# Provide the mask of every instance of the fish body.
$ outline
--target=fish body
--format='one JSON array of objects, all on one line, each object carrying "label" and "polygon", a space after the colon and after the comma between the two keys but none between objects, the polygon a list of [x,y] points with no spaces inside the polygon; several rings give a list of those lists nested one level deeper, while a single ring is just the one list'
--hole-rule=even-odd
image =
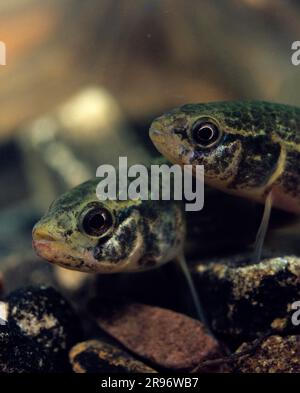
[{"label": "fish body", "polygon": [[154,120],[150,128],[150,137],[156,147],[170,162],[182,165],[204,165],[205,179],[206,184],[231,194],[241,196],[264,203],[268,194],[272,191],[272,205],[293,213],[300,214],[300,109],[292,106],[261,101],[234,101],[197,104],[188,104],[174,109]]}]

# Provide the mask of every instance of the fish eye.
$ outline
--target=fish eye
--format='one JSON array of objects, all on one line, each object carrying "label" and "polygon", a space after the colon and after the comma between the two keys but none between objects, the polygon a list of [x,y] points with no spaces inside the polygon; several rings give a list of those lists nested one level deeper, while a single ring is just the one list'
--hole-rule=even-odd
[{"label": "fish eye", "polygon": [[81,228],[87,235],[97,237],[101,236],[107,233],[108,230],[112,228],[114,220],[112,215],[110,211],[105,208],[101,206],[94,206],[86,210],[82,213]]},{"label": "fish eye", "polygon": [[192,130],[192,136],[195,142],[199,145],[203,147],[210,147],[219,142],[221,135],[221,133],[218,126],[209,120],[205,120],[201,119],[203,120],[198,121],[193,125]]}]

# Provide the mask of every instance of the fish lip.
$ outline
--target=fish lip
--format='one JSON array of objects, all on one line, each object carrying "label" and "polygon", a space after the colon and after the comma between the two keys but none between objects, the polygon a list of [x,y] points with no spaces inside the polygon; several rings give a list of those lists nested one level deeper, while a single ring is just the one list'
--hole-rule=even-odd
[{"label": "fish lip", "polygon": [[48,231],[48,230],[38,225],[37,225],[33,227],[32,233],[32,237],[34,241],[42,241],[55,242],[59,241],[59,237],[57,234],[56,236]]},{"label": "fish lip", "polygon": [[37,244],[40,245],[48,245],[52,244],[56,243],[54,244],[60,243],[54,240],[42,239],[33,239],[32,243],[35,245]]},{"label": "fish lip", "polygon": [[43,251],[49,251],[51,247],[51,243],[54,243],[47,240],[37,240],[33,239],[32,242],[32,247],[38,256],[43,257]]},{"label": "fish lip", "polygon": [[162,137],[164,133],[164,131],[161,126],[160,122],[156,119],[155,119],[150,126],[149,131],[149,135],[151,139],[152,135],[153,137],[158,136],[158,137]]},{"label": "fish lip", "polygon": [[48,258],[45,258],[44,253],[45,252],[49,252],[53,251],[53,247],[55,247],[63,244],[62,242],[55,240],[37,239],[33,239],[32,242],[32,246],[33,248],[37,254],[39,256],[43,258],[48,260]]},{"label": "fish lip", "polygon": [[53,236],[49,234],[45,234],[41,235],[34,233],[33,234],[33,239],[36,241],[52,242],[56,242],[58,239]]},{"label": "fish lip", "polygon": [[161,152],[162,145],[163,147],[165,143],[165,133],[162,131],[155,127],[151,127],[149,131],[149,136],[156,149]]},{"label": "fish lip", "polygon": [[150,133],[150,137],[152,136],[159,135],[157,136],[162,136],[163,134],[164,133],[160,130],[159,130],[156,128],[152,129],[154,128],[150,128],[149,133]]}]

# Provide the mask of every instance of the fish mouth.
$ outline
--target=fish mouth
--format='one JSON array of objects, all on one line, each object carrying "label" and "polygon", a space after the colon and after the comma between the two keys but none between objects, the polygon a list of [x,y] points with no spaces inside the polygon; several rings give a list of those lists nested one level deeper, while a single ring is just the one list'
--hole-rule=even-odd
[{"label": "fish mouth", "polygon": [[161,130],[154,127],[149,129],[149,135],[151,140],[158,151],[169,161],[173,164],[183,165],[182,158],[177,152],[179,148],[176,139],[170,135],[168,136],[167,132]]},{"label": "fish mouth", "polygon": [[55,242],[59,240],[58,236],[49,231],[49,229],[45,226],[47,225],[37,224],[36,224],[33,229],[32,233],[33,241],[36,242]]},{"label": "fish mouth", "polygon": [[152,141],[156,141],[155,140],[164,138],[164,134],[165,132],[161,129],[161,125],[158,121],[154,120],[151,125],[149,131],[149,136]]},{"label": "fish mouth", "polygon": [[33,238],[32,243],[33,248],[38,256],[49,261],[50,262],[55,261],[55,256],[61,251],[62,245],[62,244],[56,241],[49,240],[43,239],[34,239]]},{"label": "fish mouth", "polygon": [[116,266],[109,262],[102,261],[100,262],[95,259],[92,252],[85,250],[77,251],[68,247],[62,238],[59,238],[57,234],[50,233],[47,227],[41,224],[37,224],[33,229],[32,236],[32,246],[36,254],[41,258],[53,264],[67,269],[90,273],[117,273],[127,268],[128,261],[125,261],[116,268]]},{"label": "fish mouth", "polygon": [[89,272],[94,271],[89,267],[85,269],[83,261],[86,258],[91,266],[91,257],[87,255],[77,255],[74,253],[67,250],[65,245],[63,241],[55,241],[43,239],[33,239],[32,244],[33,248],[38,256],[52,264],[60,266],[67,269],[81,271]]},{"label": "fish mouth", "polygon": [[166,155],[168,151],[168,149],[166,149],[166,137],[165,132],[160,129],[158,125],[154,122],[151,126],[149,132],[149,136],[152,142],[156,148],[161,154]]},{"label": "fish mouth", "polygon": [[51,233],[48,228],[44,225],[40,224],[36,224],[33,229],[32,234],[32,244],[33,248],[37,254],[41,257],[47,260],[51,261],[53,257],[53,254],[56,254],[57,250],[62,247],[62,243],[60,238],[55,234]]},{"label": "fish mouth", "polygon": [[159,138],[163,136],[163,132],[160,130],[156,128],[152,127],[151,127],[149,131],[149,135],[151,139],[155,139],[157,137]]}]

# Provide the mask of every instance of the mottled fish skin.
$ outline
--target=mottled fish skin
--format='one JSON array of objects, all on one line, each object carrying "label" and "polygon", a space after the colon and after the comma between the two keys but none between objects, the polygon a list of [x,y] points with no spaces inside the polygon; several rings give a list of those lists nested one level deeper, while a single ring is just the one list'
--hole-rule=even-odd
[{"label": "mottled fish skin", "polygon": [[[204,165],[206,183],[225,192],[246,197],[263,203],[267,194],[272,190],[274,206],[300,215],[300,109],[296,107],[287,105],[260,101],[235,101],[194,104],[189,104],[176,108],[154,120],[150,129],[150,137],[158,150],[173,163],[197,165]],[[195,142],[191,132],[193,125],[202,119],[212,122],[217,125],[222,135],[219,141],[210,148],[204,148]]]},{"label": "mottled fish skin", "polygon": [[[53,202],[48,211],[36,225],[33,229],[33,246],[38,255],[52,263],[71,269],[85,272],[110,273],[141,271],[156,267],[172,260],[182,251],[185,234],[185,223],[181,206],[178,202],[130,200],[126,201],[115,200],[99,201],[96,195],[96,189],[99,179],[85,182],[66,193]],[[80,226],[80,218],[82,214],[89,206],[100,206],[110,211],[114,219],[114,223],[111,229],[105,235],[97,237],[87,235]]]}]

